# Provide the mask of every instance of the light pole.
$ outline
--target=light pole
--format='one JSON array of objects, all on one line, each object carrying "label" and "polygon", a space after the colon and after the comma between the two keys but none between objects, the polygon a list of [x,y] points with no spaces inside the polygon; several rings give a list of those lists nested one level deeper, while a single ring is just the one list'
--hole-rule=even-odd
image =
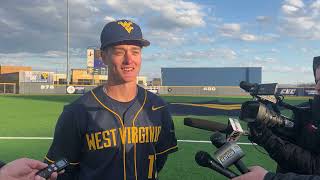
[{"label": "light pole", "polygon": [[67,86],[69,86],[69,0],[67,0],[67,65],[66,76]]}]

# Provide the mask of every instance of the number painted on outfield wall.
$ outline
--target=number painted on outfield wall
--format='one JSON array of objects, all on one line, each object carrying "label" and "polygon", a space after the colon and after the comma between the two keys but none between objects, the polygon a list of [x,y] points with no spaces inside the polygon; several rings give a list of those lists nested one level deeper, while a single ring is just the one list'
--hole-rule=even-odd
[{"label": "number painted on outfield wall", "polygon": [[215,91],[217,89],[213,86],[211,87],[204,87],[203,90],[206,91]]},{"label": "number painted on outfield wall", "polygon": [[48,89],[54,89],[54,86],[52,85],[41,85],[40,88],[41,90]]}]

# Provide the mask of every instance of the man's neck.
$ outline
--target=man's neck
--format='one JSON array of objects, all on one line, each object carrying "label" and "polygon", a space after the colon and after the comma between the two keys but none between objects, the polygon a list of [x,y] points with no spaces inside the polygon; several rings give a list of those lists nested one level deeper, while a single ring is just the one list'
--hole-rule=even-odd
[{"label": "man's neck", "polygon": [[111,98],[120,102],[128,102],[132,100],[136,97],[138,89],[136,83],[126,83],[122,84],[115,84],[117,85],[110,84],[106,84],[104,85],[105,93]]}]

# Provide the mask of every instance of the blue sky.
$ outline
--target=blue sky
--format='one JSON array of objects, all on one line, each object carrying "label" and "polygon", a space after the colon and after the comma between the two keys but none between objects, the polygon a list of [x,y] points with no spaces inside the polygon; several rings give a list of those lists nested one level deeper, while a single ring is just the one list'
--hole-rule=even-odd
[{"label": "blue sky", "polygon": [[[86,60],[86,48],[90,46],[100,47],[99,38],[102,28],[107,22],[117,19],[128,19],[132,20],[141,26],[145,38],[151,42],[151,46],[143,49],[143,66],[140,74],[151,78],[160,76],[161,67],[255,67],[262,67],[262,82],[278,82],[283,84],[312,83],[313,79],[311,66],[313,57],[320,56],[320,0],[270,0],[266,1],[248,0],[244,1],[228,0],[196,0],[192,1],[176,0],[132,0],[128,1],[118,0],[97,0],[93,1],[81,0],[69,0],[70,14],[70,26],[71,68],[85,68]],[[48,70],[56,72],[63,72],[66,68],[66,1],[43,0],[35,1],[3,0],[0,9],[0,64],[7,65],[24,65],[31,66],[36,70]]]}]

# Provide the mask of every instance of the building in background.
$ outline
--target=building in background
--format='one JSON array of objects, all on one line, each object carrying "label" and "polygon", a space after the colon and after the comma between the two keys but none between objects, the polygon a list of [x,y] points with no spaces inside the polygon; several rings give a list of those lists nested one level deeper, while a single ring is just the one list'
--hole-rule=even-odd
[{"label": "building in background", "polygon": [[161,78],[153,78],[152,82],[152,86],[161,86]]},{"label": "building in background", "polygon": [[1,74],[0,77],[0,83],[8,83],[13,84],[12,88],[16,90],[12,93],[25,94],[29,94],[33,93],[35,94],[43,92],[46,93],[54,93],[54,91],[55,87],[53,86],[54,80],[54,73],[52,72],[40,71],[18,71],[20,72],[16,72]]},{"label": "building in background", "polygon": [[72,69],[71,72],[71,84],[76,85],[98,85],[106,83],[108,78],[107,79],[107,75],[103,75],[92,73],[88,73],[87,69]]},{"label": "building in background", "polygon": [[204,68],[161,68],[161,72],[162,86],[239,86],[240,81],[246,81],[252,83],[261,83],[262,75],[262,67],[214,67]]},{"label": "building in background", "polygon": [[54,84],[58,85],[67,84],[66,78],[66,74],[54,74],[53,76],[53,80]]},{"label": "building in background", "polygon": [[13,73],[15,73],[21,71],[32,71],[32,67],[24,66],[6,66],[0,65],[0,74]]},{"label": "building in background", "polygon": [[[71,84],[74,85],[101,85],[106,83],[108,79],[108,77],[107,75],[97,74],[94,73],[90,74],[87,72],[87,69],[72,69],[71,72]],[[144,86],[148,85],[147,84],[147,77],[143,76],[138,76],[137,79],[137,84]]]},{"label": "building in background", "polygon": [[101,51],[100,49],[92,48],[88,48],[87,51],[87,68],[88,74],[103,75],[107,75],[107,66],[105,66],[102,60],[101,55]]}]

